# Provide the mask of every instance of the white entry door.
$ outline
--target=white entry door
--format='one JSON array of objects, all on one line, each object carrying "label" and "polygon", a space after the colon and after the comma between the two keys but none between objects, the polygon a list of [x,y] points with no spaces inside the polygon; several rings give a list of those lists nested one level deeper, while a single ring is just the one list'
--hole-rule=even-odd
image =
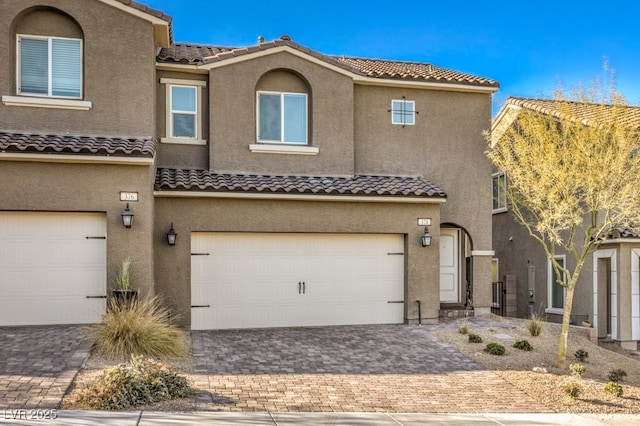
[{"label": "white entry door", "polygon": [[459,247],[460,233],[458,229],[444,228],[440,230],[440,303],[456,303],[460,302],[460,269],[459,258],[460,260]]},{"label": "white entry door", "polygon": [[0,325],[32,325],[97,323],[105,312],[106,280],[106,219],[104,214],[98,213],[9,212],[0,212]]},{"label": "white entry door", "polygon": [[404,319],[404,239],[401,235],[252,233],[192,233],[192,316],[192,329],[210,329],[401,323]]}]

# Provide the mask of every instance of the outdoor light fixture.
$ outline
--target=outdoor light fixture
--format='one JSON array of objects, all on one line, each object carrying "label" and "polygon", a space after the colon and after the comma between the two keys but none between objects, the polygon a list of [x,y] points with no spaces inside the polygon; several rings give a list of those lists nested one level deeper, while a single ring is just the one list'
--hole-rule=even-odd
[{"label": "outdoor light fixture", "polygon": [[129,203],[127,203],[126,206],[125,210],[121,213],[122,219],[123,224],[125,228],[131,228],[132,226],[133,219],[134,215],[131,211],[129,207]]},{"label": "outdoor light fixture", "polygon": [[427,247],[431,245],[432,239],[432,235],[429,233],[428,228],[429,227],[425,226],[425,230],[423,235],[421,237],[421,242],[423,247]]},{"label": "outdoor light fixture", "polygon": [[171,246],[175,246],[177,237],[178,234],[175,231],[173,225],[173,223],[172,222],[169,230],[166,235],[168,244]]}]

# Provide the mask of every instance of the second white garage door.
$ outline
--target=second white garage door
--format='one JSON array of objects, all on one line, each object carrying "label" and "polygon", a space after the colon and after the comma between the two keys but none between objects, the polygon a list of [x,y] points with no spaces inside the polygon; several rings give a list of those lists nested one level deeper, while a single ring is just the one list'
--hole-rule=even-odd
[{"label": "second white garage door", "polygon": [[241,233],[192,233],[192,316],[192,329],[214,329],[361,324],[379,324],[402,323],[404,318],[404,239],[402,235],[362,234],[263,234]]}]

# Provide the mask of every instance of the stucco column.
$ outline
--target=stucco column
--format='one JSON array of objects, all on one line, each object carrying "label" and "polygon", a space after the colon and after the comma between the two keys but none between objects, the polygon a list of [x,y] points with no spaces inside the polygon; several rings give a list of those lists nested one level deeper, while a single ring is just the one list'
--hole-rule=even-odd
[{"label": "stucco column", "polygon": [[471,255],[473,259],[473,303],[475,316],[486,315],[491,314],[492,294],[491,267],[491,260],[494,255],[494,250],[472,250]]}]

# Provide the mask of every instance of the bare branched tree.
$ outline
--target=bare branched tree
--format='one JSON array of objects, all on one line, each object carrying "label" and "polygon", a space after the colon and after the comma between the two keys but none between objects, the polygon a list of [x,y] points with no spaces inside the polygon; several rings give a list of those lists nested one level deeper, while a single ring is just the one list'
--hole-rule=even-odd
[{"label": "bare branched tree", "polygon": [[[566,91],[558,90],[552,100],[540,101],[518,100],[518,107],[509,112],[514,115],[507,128],[497,129],[486,135],[489,142],[487,154],[496,169],[505,172],[507,178],[506,197],[514,217],[540,245],[553,266],[557,283],[565,288],[564,312],[556,363],[561,369],[566,366],[567,341],[575,288],[585,263],[614,227],[640,231],[640,108],[628,106],[623,98],[612,85],[603,90],[596,84],[587,89],[580,88],[567,95]],[[555,255],[560,252],[567,255],[568,263],[559,263]]]}]

